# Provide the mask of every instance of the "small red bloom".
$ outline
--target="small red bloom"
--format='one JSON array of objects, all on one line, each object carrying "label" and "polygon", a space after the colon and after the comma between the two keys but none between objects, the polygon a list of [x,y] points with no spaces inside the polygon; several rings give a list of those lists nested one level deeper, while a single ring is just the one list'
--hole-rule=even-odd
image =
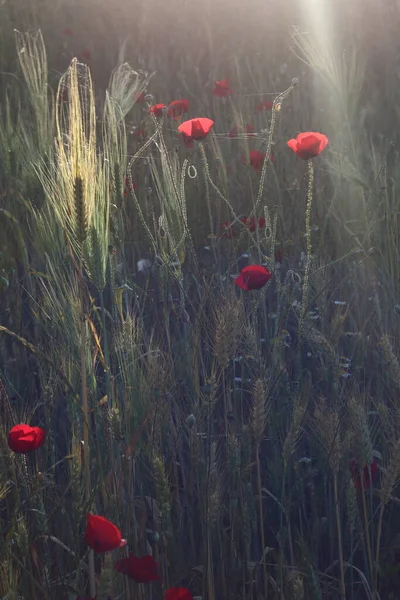
[{"label": "small red bloom", "polygon": [[[249,164],[257,171],[261,170],[267,153],[263,153],[257,150],[253,150],[249,152],[248,161],[243,155],[241,160],[243,164]],[[271,154],[270,161],[272,162],[275,160]]]},{"label": "small red bloom", "polygon": [[143,91],[137,96],[136,101],[136,103],[142,104],[144,101],[146,93]]},{"label": "small red bloom", "polygon": [[126,545],[126,540],[122,539],[120,530],[112,522],[101,516],[89,514],[87,516],[87,524],[84,539],[87,544],[95,551],[99,553],[107,552]]},{"label": "small red bloom", "polygon": [[153,557],[150,555],[139,557],[132,554],[128,558],[124,558],[116,562],[114,566],[115,570],[129,577],[139,583],[144,583],[159,580],[160,578],[157,572],[157,564]]},{"label": "small red bloom", "polygon": [[378,471],[378,464],[374,458],[371,465],[365,465],[361,470],[355,458],[352,458],[349,462],[349,466],[355,487],[358,489],[362,489],[361,474],[362,470],[362,474],[364,489],[369,489],[376,478]]},{"label": "small red bloom", "polygon": [[274,255],[275,261],[281,263],[282,261],[282,250],[279,248],[278,247],[275,251]]},{"label": "small red bloom", "polygon": [[254,232],[258,226],[260,228],[265,228],[265,219],[266,218],[262,217],[257,220],[256,221],[255,217],[251,217],[250,219],[246,217],[243,217],[239,220],[251,231],[249,232]]},{"label": "small red bloom", "polygon": [[178,127],[178,131],[182,133],[184,137],[194,140],[198,141],[204,139],[207,135],[211,129],[215,122],[210,119],[201,117],[200,118],[196,118],[185,121]]},{"label": "small red bloom", "polygon": [[46,435],[46,431],[39,427],[32,427],[26,424],[18,424],[11,428],[8,435],[8,444],[10,449],[16,453],[28,453],[36,450],[45,443]]},{"label": "small red bloom", "polygon": [[[129,194],[130,186],[129,179],[127,176],[125,179],[124,196],[126,196]],[[132,184],[133,190],[137,190],[137,186],[133,178],[132,179]]]},{"label": "small red bloom", "polygon": [[304,160],[308,160],[317,156],[324,150],[328,143],[328,138],[323,134],[316,132],[307,132],[301,133],[295,138],[288,141],[287,144],[298,156]]},{"label": "small red bloom", "polygon": [[271,110],[273,106],[273,102],[264,100],[266,101],[262,101],[261,103],[256,106],[256,110],[261,111]]},{"label": "small red bloom", "polygon": [[163,109],[166,105],[161,103],[151,106],[148,110],[148,112],[153,114],[157,117],[161,117],[163,114]]},{"label": "small red bloom", "polygon": [[133,138],[134,138],[140,141],[144,141],[146,137],[146,132],[145,128],[140,126],[141,127],[137,127],[133,132]]},{"label": "small red bloom", "polygon": [[224,79],[226,80],[215,81],[215,86],[213,90],[212,89],[212,94],[220,98],[229,96],[229,95],[234,93],[232,89],[229,86],[229,79]]},{"label": "small red bloom", "polygon": [[193,600],[193,597],[191,593],[188,589],[181,587],[172,587],[174,588],[169,588],[166,592],[165,596],[165,600]]},{"label": "small red bloom", "polygon": [[248,124],[246,124],[244,129],[244,133],[247,134],[253,134],[255,133],[255,129],[252,125]]},{"label": "small red bloom", "polygon": [[238,132],[237,127],[233,127],[231,131],[229,133],[229,137],[232,138],[233,138],[238,136]]},{"label": "small red bloom", "polygon": [[235,235],[234,225],[229,222],[225,222],[221,224],[220,231],[220,237],[226,238],[230,239],[234,237]]},{"label": "small red bloom", "polygon": [[85,60],[90,61],[91,59],[91,53],[88,49],[84,49],[81,53],[81,58]]},{"label": "small red bloom", "polygon": [[250,232],[254,232],[256,229],[256,221],[254,217],[251,217],[250,219],[246,217],[242,217],[240,220],[249,230]]},{"label": "small red bloom", "polygon": [[183,115],[183,114],[188,112],[189,108],[189,103],[187,99],[183,99],[181,100],[176,100],[171,102],[168,108],[168,117],[174,120],[179,120]]},{"label": "small red bloom", "polygon": [[235,279],[234,283],[239,287],[244,290],[252,290],[261,288],[271,279],[272,275],[266,268],[260,265],[250,265],[241,270],[239,276]]}]

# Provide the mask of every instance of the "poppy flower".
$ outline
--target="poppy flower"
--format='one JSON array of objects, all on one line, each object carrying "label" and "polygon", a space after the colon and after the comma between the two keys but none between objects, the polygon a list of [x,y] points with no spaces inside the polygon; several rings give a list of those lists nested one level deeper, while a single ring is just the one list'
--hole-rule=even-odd
[{"label": "poppy flower", "polygon": [[133,137],[133,138],[140,141],[144,141],[146,137],[146,131],[144,127],[136,127],[132,133]]},{"label": "poppy flower", "polygon": [[[126,196],[129,194],[130,188],[130,184],[129,179],[127,176],[125,179],[124,196]],[[132,179],[132,184],[133,190],[137,190],[137,186],[133,178]]]},{"label": "poppy flower", "polygon": [[143,102],[144,104],[145,95],[146,95],[144,91],[142,91],[138,96],[136,99],[136,103],[142,104]]},{"label": "poppy flower", "polygon": [[301,133],[295,138],[288,141],[287,144],[298,156],[304,160],[308,160],[317,156],[324,150],[328,143],[328,138],[323,134],[316,132],[307,132]]},{"label": "poppy flower", "polygon": [[249,220],[247,217],[243,217],[239,220],[249,229],[250,232],[254,232],[256,229],[256,221],[254,217],[251,217]]},{"label": "poppy flower", "polygon": [[[242,156],[241,160],[243,164],[250,164],[255,171],[261,171],[267,153],[263,153],[257,150],[253,150],[249,152],[248,159]],[[270,155],[270,161],[274,163],[274,159],[273,155]]]},{"label": "poppy flower", "polygon": [[160,117],[163,115],[163,108],[167,105],[160,103],[152,106],[148,109],[148,113],[151,113],[155,115],[153,116]]},{"label": "poppy flower", "polygon": [[45,443],[46,435],[46,431],[39,427],[32,427],[26,424],[18,424],[11,428],[8,435],[8,444],[10,449],[16,453],[28,453],[36,450]]},{"label": "poppy flower", "polygon": [[271,110],[273,106],[273,102],[265,100],[256,106],[256,110],[261,111]]},{"label": "poppy flower", "polygon": [[81,53],[81,58],[85,60],[90,61],[91,59],[91,53],[88,49],[84,49]]},{"label": "poppy flower", "polygon": [[354,484],[357,489],[362,489],[361,474],[362,471],[363,485],[364,489],[369,489],[376,478],[378,471],[378,464],[374,458],[371,465],[365,465],[361,470],[355,458],[352,458],[349,462],[349,466],[352,477]]},{"label": "poppy flower", "polygon": [[229,86],[229,79],[224,79],[226,80],[215,81],[214,85],[214,89],[212,90],[212,94],[216,96],[221,98],[229,96],[230,94],[234,93],[232,89]]},{"label": "poppy flower", "polygon": [[265,226],[265,219],[264,217],[260,217],[257,221],[255,217],[251,217],[250,219],[246,217],[243,217],[239,220],[249,229],[250,233],[255,231],[257,227],[260,228],[264,228]]},{"label": "poppy flower", "polygon": [[220,237],[231,239],[235,236],[235,232],[233,224],[229,222],[225,222],[221,224],[220,231]]},{"label": "poppy flower", "polygon": [[126,545],[126,540],[122,539],[121,532],[114,524],[102,516],[89,514],[87,516],[87,524],[84,539],[87,544],[95,551],[99,553],[107,552]]},{"label": "poppy flower", "polygon": [[193,597],[191,593],[188,589],[181,587],[172,587],[174,588],[169,588],[166,592],[165,596],[165,600],[193,600]]},{"label": "poppy flower", "polygon": [[211,129],[215,122],[210,119],[201,117],[200,118],[196,118],[185,121],[178,127],[178,131],[182,133],[184,137],[189,139],[198,141],[204,139],[207,135]]},{"label": "poppy flower", "polygon": [[149,555],[138,557],[132,554],[128,558],[124,558],[116,562],[114,566],[115,570],[129,577],[138,583],[144,583],[159,580],[160,578],[157,572],[157,564],[152,555]]},{"label": "poppy flower", "polygon": [[260,265],[251,265],[242,269],[239,275],[234,282],[237,286],[244,290],[253,290],[262,288],[272,277],[272,274],[264,267]]},{"label": "poppy flower", "polygon": [[187,99],[183,99],[181,100],[176,100],[170,103],[169,105],[167,114],[170,119],[177,120],[181,118],[183,114],[188,112],[189,108],[189,103]]}]

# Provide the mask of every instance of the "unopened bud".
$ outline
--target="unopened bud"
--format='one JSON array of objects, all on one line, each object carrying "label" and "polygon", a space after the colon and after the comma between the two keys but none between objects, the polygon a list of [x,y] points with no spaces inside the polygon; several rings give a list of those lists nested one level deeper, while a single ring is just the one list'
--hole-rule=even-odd
[{"label": "unopened bud", "polygon": [[186,423],[189,428],[189,429],[193,428],[196,422],[196,419],[194,414],[190,414],[186,419]]}]

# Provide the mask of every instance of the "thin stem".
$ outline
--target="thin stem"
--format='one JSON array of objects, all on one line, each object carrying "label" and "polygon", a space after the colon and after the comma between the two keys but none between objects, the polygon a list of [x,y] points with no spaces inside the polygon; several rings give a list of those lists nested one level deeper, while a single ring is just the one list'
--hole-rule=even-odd
[{"label": "thin stem", "polygon": [[302,302],[299,329],[299,338],[301,342],[304,334],[304,321],[307,308],[308,290],[308,286],[311,267],[311,255],[312,251],[311,238],[311,210],[313,193],[314,175],[314,166],[312,160],[308,160],[308,187],[306,211],[305,217],[306,235],[306,249],[307,253],[302,293]]},{"label": "thin stem", "polygon": [[376,543],[375,562],[375,567],[373,575],[373,591],[376,596],[377,591],[378,571],[379,567],[380,549],[380,542],[382,529],[383,517],[385,506],[384,502],[381,502],[378,522],[377,533]]},{"label": "thin stem", "polygon": [[[81,396],[83,420],[83,441],[84,445],[83,450],[84,475],[85,485],[85,500],[89,503],[91,494],[90,491],[91,487],[90,483],[89,440],[89,410],[88,405],[87,382],[86,359],[87,333],[86,312],[83,281],[83,266],[81,261],[79,273],[80,279],[81,307]],[[96,594],[94,553],[90,548],[89,555],[89,572],[90,596],[94,598]]]},{"label": "thin stem", "polygon": [[262,496],[261,475],[261,470],[259,452],[260,451],[259,444],[257,444],[256,451],[257,484],[258,489],[259,503],[260,532],[261,542],[261,556],[263,572],[264,592],[264,597],[268,599],[268,581],[266,568],[265,551],[266,545],[265,545],[264,522],[263,500]]},{"label": "thin stem", "polygon": [[371,546],[369,530],[369,526],[365,496],[365,491],[364,480],[361,475],[361,488],[362,500],[363,516],[365,532],[366,541],[367,549],[368,564],[370,575],[371,579],[373,575],[373,565],[371,551]]},{"label": "thin stem", "polygon": [[334,490],[334,497],[336,520],[337,528],[338,546],[339,554],[340,576],[340,594],[341,600],[346,600],[346,595],[344,573],[343,551],[342,544],[341,522],[340,517],[339,502],[338,493],[337,474],[335,473],[333,478]]}]

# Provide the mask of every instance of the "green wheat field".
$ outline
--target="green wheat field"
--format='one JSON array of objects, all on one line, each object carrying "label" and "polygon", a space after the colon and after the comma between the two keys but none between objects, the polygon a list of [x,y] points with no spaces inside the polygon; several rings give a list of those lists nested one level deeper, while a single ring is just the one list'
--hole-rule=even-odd
[{"label": "green wheat field", "polygon": [[389,0],[0,0],[0,600],[400,600],[400,2]]}]

